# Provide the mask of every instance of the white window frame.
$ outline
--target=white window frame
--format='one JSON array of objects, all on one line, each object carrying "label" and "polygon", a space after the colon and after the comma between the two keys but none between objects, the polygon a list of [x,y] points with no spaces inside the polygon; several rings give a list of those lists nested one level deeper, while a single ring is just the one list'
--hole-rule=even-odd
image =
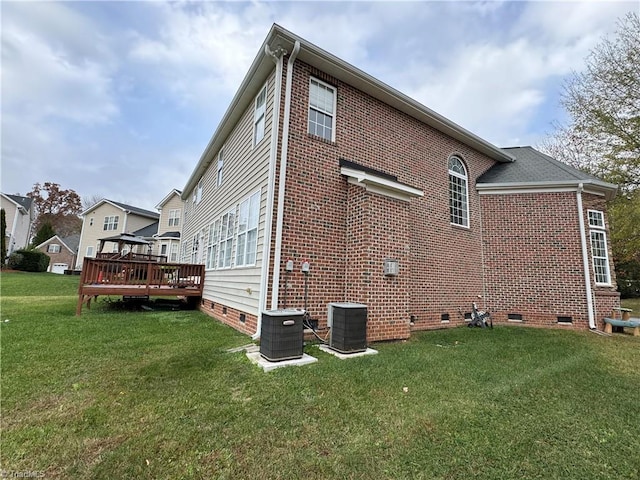
[{"label": "white window frame", "polygon": [[256,262],[257,246],[257,237],[259,221],[261,192],[257,191],[240,203],[238,217],[238,227],[236,245],[236,267],[249,266],[254,266]]},{"label": "white window frame", "polygon": [[180,246],[176,243],[172,242],[170,246],[170,252],[169,261],[174,263],[177,262],[178,258],[178,246]]},{"label": "white window frame", "polygon": [[611,274],[609,260],[607,237],[605,228],[604,216],[604,212],[595,210],[587,210],[588,223],[590,228],[589,232],[592,262],[592,267],[596,286],[611,286]]},{"label": "white window frame", "polygon": [[222,185],[223,181],[223,177],[224,155],[224,149],[223,149],[219,151],[217,164],[216,175],[216,186],[219,187]]},{"label": "white window frame", "polygon": [[58,244],[49,244],[47,247],[47,253],[60,253],[61,249],[61,246]]},{"label": "white window frame", "polygon": [[604,219],[604,214],[602,211],[592,210],[587,210],[588,222],[590,228],[594,228],[603,229],[605,228]]},{"label": "white window frame", "polygon": [[181,210],[179,209],[171,209],[170,211],[169,209],[168,222],[168,226],[171,227],[175,227],[179,226]]},{"label": "white window frame", "polygon": [[231,268],[233,257],[233,242],[235,230],[235,208],[232,208],[225,213],[221,218],[221,224],[219,240],[218,265],[219,269]]},{"label": "white window frame", "polygon": [[168,253],[169,247],[168,243],[161,243],[160,246],[159,252],[158,252],[160,256],[164,256],[168,257]]},{"label": "white window frame", "polygon": [[[337,90],[336,88],[314,77],[311,77],[309,82],[308,115],[307,130],[309,134],[324,139],[328,141],[335,142],[336,122]],[[317,121],[312,121],[312,111],[327,116],[331,118],[331,138],[327,138],[326,136],[317,134],[317,127],[312,131],[312,125],[319,125]],[[330,91],[332,95],[332,102],[331,106],[332,110],[331,112],[318,102],[314,102],[314,88],[317,88],[322,91]],[[317,98],[319,101],[319,95],[315,95]],[[326,105],[326,101],[322,103]]]},{"label": "white window frame", "polygon": [[93,258],[94,256],[94,246],[90,245],[88,247],[87,245],[85,257]]},{"label": "white window frame", "polygon": [[104,221],[103,227],[103,231],[114,231],[118,229],[119,219],[119,215],[112,215],[110,216],[105,216]]},{"label": "white window frame", "polygon": [[219,246],[219,238],[221,222],[221,219],[216,219],[209,227],[209,233],[208,237],[207,248],[206,269],[213,270],[217,268],[217,261]]},{"label": "white window frame", "polygon": [[256,97],[254,103],[254,116],[253,143],[254,147],[260,143],[265,136],[266,120],[267,90],[267,85],[265,84]]},{"label": "white window frame", "polygon": [[[449,210],[450,223],[455,226],[469,228],[470,224],[469,213],[469,204],[468,177],[467,168],[461,156],[457,155],[451,155],[448,160],[448,188]],[[457,160],[465,173],[461,173],[451,167],[452,160]],[[460,199],[454,198],[454,195],[461,195],[461,182],[464,182],[464,198]],[[462,203],[460,205],[455,205],[454,202]]]},{"label": "white window frame", "polygon": [[198,255],[200,244],[200,232],[198,232],[193,236],[192,240],[191,249],[191,264],[197,264],[198,262]]}]

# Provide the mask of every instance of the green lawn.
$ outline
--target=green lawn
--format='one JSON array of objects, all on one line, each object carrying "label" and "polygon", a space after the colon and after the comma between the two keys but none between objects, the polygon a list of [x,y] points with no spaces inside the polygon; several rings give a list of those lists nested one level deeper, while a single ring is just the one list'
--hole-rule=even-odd
[{"label": "green lawn", "polygon": [[229,348],[248,343],[248,338],[195,311],[128,313],[108,310],[99,302],[79,318],[74,316],[78,277],[3,272],[1,279],[2,471],[45,472],[46,478],[110,479],[119,478],[166,479],[469,479],[640,479],[640,339],[629,335],[599,336],[592,333],[499,326],[492,330],[452,329],[416,334],[407,342],[377,344],[378,355],[342,361],[309,346],[305,349],[320,360],[311,366],[279,369],[267,374],[251,364],[242,353],[226,353]]}]

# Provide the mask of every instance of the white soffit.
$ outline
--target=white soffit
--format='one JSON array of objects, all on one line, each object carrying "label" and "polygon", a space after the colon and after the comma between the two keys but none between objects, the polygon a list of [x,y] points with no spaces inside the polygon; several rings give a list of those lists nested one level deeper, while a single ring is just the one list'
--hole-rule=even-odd
[{"label": "white soffit", "polygon": [[373,193],[409,202],[414,197],[421,197],[425,195],[423,191],[398,182],[393,180],[362,171],[346,167],[341,167],[341,174],[347,177],[349,183],[360,186]]}]

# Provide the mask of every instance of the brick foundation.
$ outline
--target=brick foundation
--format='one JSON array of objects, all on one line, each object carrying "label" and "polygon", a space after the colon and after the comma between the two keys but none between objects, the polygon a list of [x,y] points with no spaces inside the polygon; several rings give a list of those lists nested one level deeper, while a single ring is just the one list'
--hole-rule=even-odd
[{"label": "brick foundation", "polygon": [[[207,299],[202,299],[199,309],[203,312],[217,320],[239,331],[248,335],[252,335],[256,332],[257,324],[257,320],[256,316],[224,305]],[[245,316],[244,323],[241,319],[241,314]]]}]

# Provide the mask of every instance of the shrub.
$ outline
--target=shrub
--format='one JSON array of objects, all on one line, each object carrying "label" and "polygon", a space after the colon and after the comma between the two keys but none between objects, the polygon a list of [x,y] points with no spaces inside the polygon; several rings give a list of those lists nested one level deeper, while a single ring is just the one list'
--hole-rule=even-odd
[{"label": "shrub", "polygon": [[31,250],[18,250],[10,255],[8,262],[8,266],[13,269],[18,270],[32,272],[45,272],[49,266],[50,258],[45,253]]}]

